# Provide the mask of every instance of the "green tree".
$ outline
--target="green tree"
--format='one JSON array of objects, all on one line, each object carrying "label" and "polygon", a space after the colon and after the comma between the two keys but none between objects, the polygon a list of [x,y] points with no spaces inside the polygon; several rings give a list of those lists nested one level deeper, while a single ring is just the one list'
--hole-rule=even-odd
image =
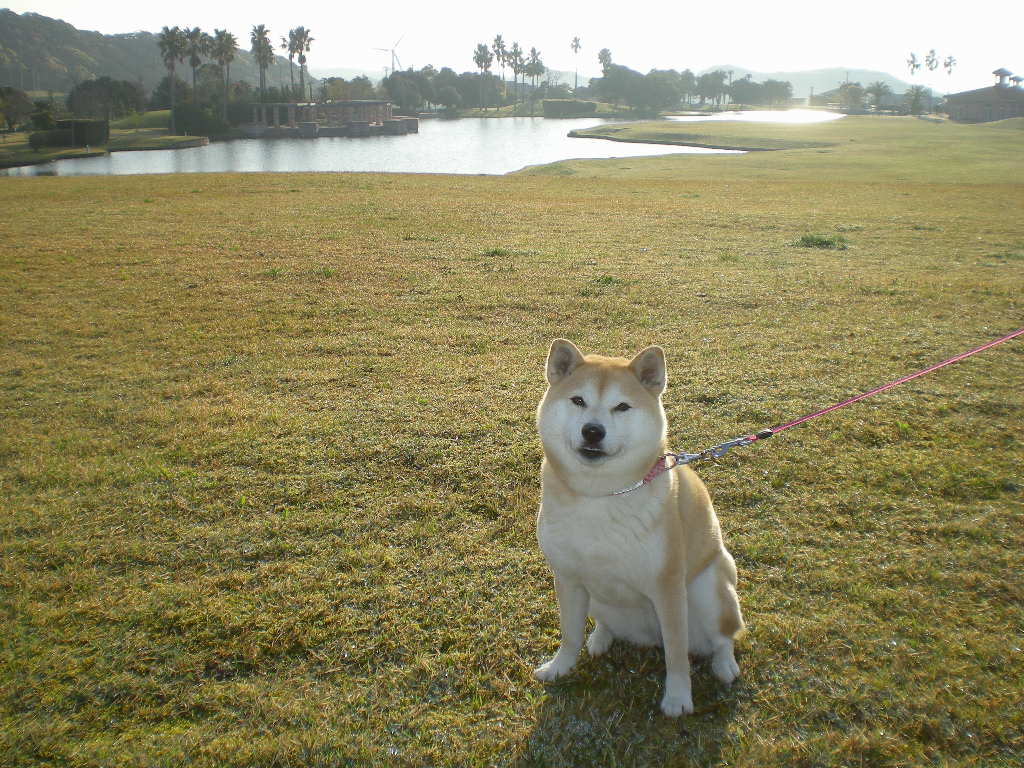
[{"label": "green tree", "polygon": [[4,86],[0,88],[0,123],[6,126],[7,130],[13,130],[19,125],[30,117],[35,108],[33,102],[25,92],[14,87]]},{"label": "green tree", "polygon": [[292,30],[295,34],[295,48],[300,69],[299,76],[299,86],[302,100],[306,98],[305,87],[306,53],[310,51],[310,47],[314,39],[311,35],[309,30],[302,26]]},{"label": "green tree", "polygon": [[864,100],[866,92],[859,82],[844,82],[839,89],[839,94],[840,102],[847,112],[863,112]]},{"label": "green tree", "polygon": [[[183,61],[187,48],[187,42],[184,32],[177,26],[170,28],[165,25],[157,36],[158,43],[163,61],[169,72],[169,82],[174,83],[176,79],[176,64]],[[175,94],[176,88],[172,87],[168,89],[170,94],[170,134],[174,136],[176,132],[175,113]]]},{"label": "green tree", "polygon": [[910,87],[905,95],[905,100],[913,114],[922,114],[924,110],[924,102],[929,98],[929,93],[928,89],[921,85],[915,85]]},{"label": "green tree", "polygon": [[186,41],[186,52],[192,72],[192,79],[193,99],[195,99],[197,70],[202,62],[202,58],[209,55],[211,43],[211,37],[196,26],[195,28],[186,28],[183,33]]},{"label": "green tree", "polygon": [[481,74],[479,91],[480,95],[480,108],[484,110],[484,76],[489,70],[493,62],[493,55],[486,44],[482,43],[477,45],[474,54],[473,59]]},{"label": "green tree", "polygon": [[452,85],[445,85],[438,90],[437,95],[438,103],[445,107],[449,111],[454,111],[460,106],[462,102],[457,89]]},{"label": "green tree", "polygon": [[607,48],[602,48],[598,54],[598,60],[602,67],[603,73],[612,65],[612,56],[611,51]]},{"label": "green tree", "polygon": [[581,42],[579,36],[574,36],[570,46],[574,54],[574,92],[578,85],[578,54],[581,47]]},{"label": "green tree", "polygon": [[215,29],[211,49],[211,55],[222,69],[224,90],[223,110],[222,117],[227,123],[227,113],[230,91],[230,65],[239,49],[236,36],[227,30]]},{"label": "green tree", "polygon": [[788,81],[784,81],[769,79],[763,83],[765,95],[765,99],[769,106],[780,105],[784,105],[792,99],[793,93],[792,84]]},{"label": "green tree", "polygon": [[890,86],[883,81],[874,81],[865,88],[865,93],[872,98],[876,110],[882,105],[882,101],[888,96],[892,95],[892,90]]},{"label": "green tree", "polygon": [[108,120],[135,112],[142,112],[145,107],[145,94],[139,84],[121,80],[114,80],[105,76],[96,79],[82,82],[73,88],[67,98],[67,107],[75,116],[98,118]]},{"label": "green tree", "polygon": [[699,75],[696,85],[696,94],[701,100],[701,105],[708,101],[713,101],[717,104],[720,104],[726,87],[727,73],[721,69]]},{"label": "green tree", "polygon": [[766,101],[763,84],[753,81],[751,75],[747,73],[744,77],[734,81],[729,88],[729,95],[731,102],[741,105],[757,105],[762,104]]},{"label": "green tree", "polygon": [[691,70],[687,69],[680,74],[680,80],[681,96],[686,99],[687,103],[691,103],[693,98],[696,94],[697,80],[694,74]]},{"label": "green tree", "polygon": [[[150,109],[159,110],[170,108],[171,103],[182,105],[191,98],[191,89],[187,82],[176,76],[172,80],[170,75],[163,77],[151,94],[149,104]],[[171,86],[173,81],[173,93]]]},{"label": "green tree", "polygon": [[260,102],[265,101],[266,85],[266,71],[274,62],[273,46],[270,41],[269,33],[265,25],[261,24],[253,27],[250,35],[251,51],[259,70]]}]

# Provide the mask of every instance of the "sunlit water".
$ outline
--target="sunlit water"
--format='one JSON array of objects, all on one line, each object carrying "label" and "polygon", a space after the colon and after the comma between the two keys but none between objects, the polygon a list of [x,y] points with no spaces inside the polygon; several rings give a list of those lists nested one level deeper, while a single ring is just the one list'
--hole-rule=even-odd
[{"label": "sunlit water", "polygon": [[678,116],[669,117],[670,120],[688,122],[725,121],[760,122],[794,124],[806,124],[831,121],[845,117],[840,113],[809,109],[789,109],[791,110],[729,111],[714,113],[710,115]]},{"label": "sunlit water", "polygon": [[[731,151],[679,146],[614,142],[601,139],[569,138],[568,131],[606,123],[606,119],[551,119],[523,117],[497,119],[421,120],[419,134],[359,138],[259,139],[216,142],[197,148],[112,153],[101,157],[65,159],[42,165],[8,169],[6,175],[124,175],[166,173],[238,172],[380,172],[476,174],[503,174],[530,166],[577,158],[621,158],[675,154],[727,154]],[[805,110],[722,113],[698,118],[678,117],[673,120],[743,119],[782,122],[805,122],[814,119],[833,119],[841,115]]]}]

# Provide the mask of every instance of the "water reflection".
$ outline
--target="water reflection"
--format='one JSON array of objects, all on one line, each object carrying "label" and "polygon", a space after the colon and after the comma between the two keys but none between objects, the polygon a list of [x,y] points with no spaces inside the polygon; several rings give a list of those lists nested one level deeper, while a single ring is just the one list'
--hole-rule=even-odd
[{"label": "water reflection", "polygon": [[789,110],[769,110],[727,111],[704,115],[671,116],[670,120],[687,122],[728,121],[759,122],[794,124],[806,124],[831,121],[845,117],[840,113],[810,109],[791,109]]},{"label": "water reflection", "polygon": [[[533,165],[545,164],[572,158],[638,157],[671,154],[724,154],[730,151],[665,145],[623,143],[597,139],[569,138],[567,132],[608,122],[597,118],[566,120],[523,117],[497,119],[421,120],[420,133],[406,136],[382,136],[354,139],[344,138],[239,140],[186,149],[122,152],[98,157],[65,159],[45,165],[8,169],[6,175],[125,175],[159,173],[242,172],[332,172],[345,171],[475,174],[503,174]],[[811,110],[723,113],[697,117],[677,117],[672,120],[760,120],[778,122],[806,122],[836,118],[842,115]]]}]

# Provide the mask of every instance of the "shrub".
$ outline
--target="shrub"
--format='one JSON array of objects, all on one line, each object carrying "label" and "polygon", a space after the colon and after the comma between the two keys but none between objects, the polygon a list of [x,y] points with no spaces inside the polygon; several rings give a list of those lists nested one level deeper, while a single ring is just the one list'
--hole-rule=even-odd
[{"label": "shrub", "polygon": [[542,104],[545,118],[554,118],[577,117],[593,115],[596,111],[598,103],[590,101],[583,101],[568,99],[549,99],[542,102]]},{"label": "shrub", "polygon": [[848,247],[846,238],[841,235],[832,236],[828,236],[813,234],[804,234],[795,244],[800,247],[839,250],[844,250]]},{"label": "shrub", "polygon": [[73,137],[71,129],[54,129],[56,130],[38,131],[30,134],[29,139],[29,145],[34,151],[38,151],[42,148],[47,147],[68,147],[73,146]]},{"label": "shrub", "polygon": [[180,135],[211,136],[225,135],[229,130],[229,126],[222,119],[219,112],[209,105],[205,107],[193,104],[176,105],[175,112],[175,130]]},{"label": "shrub", "polygon": [[68,120],[58,120],[56,126],[58,130],[68,130],[71,135],[70,146],[103,145],[109,141],[109,122],[104,120],[70,119]]}]

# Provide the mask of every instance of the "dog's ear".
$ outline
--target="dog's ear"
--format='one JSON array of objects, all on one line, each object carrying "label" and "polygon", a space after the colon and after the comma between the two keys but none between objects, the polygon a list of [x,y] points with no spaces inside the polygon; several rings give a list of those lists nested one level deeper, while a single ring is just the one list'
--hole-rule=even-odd
[{"label": "dog's ear", "polygon": [[663,349],[659,346],[650,346],[637,354],[628,365],[644,387],[654,395],[659,397],[664,391],[667,384],[667,377],[665,357]]},{"label": "dog's ear", "polygon": [[579,349],[570,341],[563,339],[556,339],[551,343],[546,364],[546,377],[549,384],[553,385],[563,379],[574,371],[578,365],[583,362],[583,356]]}]

